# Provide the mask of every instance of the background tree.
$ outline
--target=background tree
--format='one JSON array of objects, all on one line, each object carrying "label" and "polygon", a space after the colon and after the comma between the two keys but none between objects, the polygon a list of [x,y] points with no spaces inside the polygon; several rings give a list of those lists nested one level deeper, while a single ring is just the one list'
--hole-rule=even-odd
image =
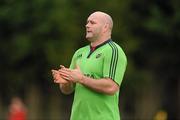
[{"label": "background tree", "polygon": [[[179,57],[180,21],[180,9],[178,0],[159,0],[147,1],[141,0],[137,1],[129,0],[124,1],[114,0],[95,1],[95,0],[88,1],[80,0],[53,0],[49,1],[43,0],[33,0],[29,1],[21,0],[17,1],[13,0],[1,0],[0,5],[0,78],[1,82],[0,87],[0,116],[5,119],[7,106],[10,100],[14,96],[19,96],[27,103],[29,110],[29,118],[38,119],[36,113],[41,118],[45,117],[51,119],[51,115],[63,119],[68,119],[69,117],[73,95],[68,97],[61,94],[58,90],[58,86],[53,84],[50,70],[53,68],[58,68],[60,64],[64,64],[68,66],[74,51],[88,43],[85,39],[85,29],[86,19],[90,13],[99,10],[109,13],[113,17],[114,23],[113,35],[112,37],[115,42],[119,43],[126,53],[128,60],[128,65],[124,80],[121,87],[120,100],[120,106],[122,119],[153,119],[156,113],[162,110],[167,113],[169,119],[179,119],[180,117],[177,111],[180,111],[180,98],[179,65],[180,67]],[[59,110],[64,116],[59,116]]]}]

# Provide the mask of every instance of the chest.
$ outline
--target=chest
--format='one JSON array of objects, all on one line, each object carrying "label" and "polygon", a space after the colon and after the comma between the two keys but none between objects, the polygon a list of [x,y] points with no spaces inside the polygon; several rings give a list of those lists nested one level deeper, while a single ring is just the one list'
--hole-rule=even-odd
[{"label": "chest", "polygon": [[103,52],[99,51],[95,51],[91,53],[89,52],[84,52],[82,53],[82,57],[77,61],[80,66],[82,72],[87,76],[89,76],[93,78],[98,78],[103,76],[103,70],[104,56]]}]

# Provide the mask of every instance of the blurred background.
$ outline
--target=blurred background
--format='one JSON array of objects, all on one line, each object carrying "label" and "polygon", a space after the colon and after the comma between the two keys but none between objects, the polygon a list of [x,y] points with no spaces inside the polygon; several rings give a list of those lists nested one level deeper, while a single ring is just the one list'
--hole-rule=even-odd
[{"label": "blurred background", "polygon": [[94,11],[104,11],[111,15],[114,21],[114,26],[112,39],[120,45],[126,53],[128,60],[128,64],[124,79],[120,89],[120,100],[119,105],[122,120],[176,120],[180,119],[180,64],[179,56],[180,46],[180,0],[140,0],[136,1],[132,0],[88,0],[33,0],[29,1],[25,0],[1,0],[0,3],[0,120],[4,120],[9,119],[13,98],[17,98],[21,100],[21,107],[17,107],[18,103],[14,108],[22,108],[26,113],[28,120],[68,120],[70,115],[73,98],[73,94],[68,96],[62,94],[59,90],[58,85],[53,83],[51,73],[51,69],[58,69],[60,64],[64,64],[68,68],[73,54],[79,48],[89,43],[85,39],[85,26],[87,17]]}]

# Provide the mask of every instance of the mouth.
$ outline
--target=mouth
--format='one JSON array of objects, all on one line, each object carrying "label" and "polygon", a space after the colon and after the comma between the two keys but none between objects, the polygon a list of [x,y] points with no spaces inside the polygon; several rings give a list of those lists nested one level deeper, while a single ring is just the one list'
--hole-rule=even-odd
[{"label": "mouth", "polygon": [[93,31],[88,30],[85,32],[90,33]]},{"label": "mouth", "polygon": [[86,29],[86,31],[87,33],[92,32],[90,29]]}]

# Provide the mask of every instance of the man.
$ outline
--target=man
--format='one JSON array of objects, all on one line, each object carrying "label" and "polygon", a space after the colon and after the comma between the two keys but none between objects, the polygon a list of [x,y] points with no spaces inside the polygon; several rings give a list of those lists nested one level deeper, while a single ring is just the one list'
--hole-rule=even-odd
[{"label": "man", "polygon": [[74,55],[71,62],[70,69],[66,68],[61,64],[61,69],[57,70],[52,70],[53,75],[55,83],[59,83],[61,91],[65,94],[69,94],[75,91],[73,104],[71,114],[71,120],[119,120],[120,118],[118,105],[119,99],[119,90],[123,77],[126,67],[127,62],[126,57],[121,47],[111,40],[111,34],[113,26],[113,22],[111,17],[107,14],[103,12],[97,12],[93,13],[88,17],[86,27],[86,38],[91,44],[77,50]]}]

